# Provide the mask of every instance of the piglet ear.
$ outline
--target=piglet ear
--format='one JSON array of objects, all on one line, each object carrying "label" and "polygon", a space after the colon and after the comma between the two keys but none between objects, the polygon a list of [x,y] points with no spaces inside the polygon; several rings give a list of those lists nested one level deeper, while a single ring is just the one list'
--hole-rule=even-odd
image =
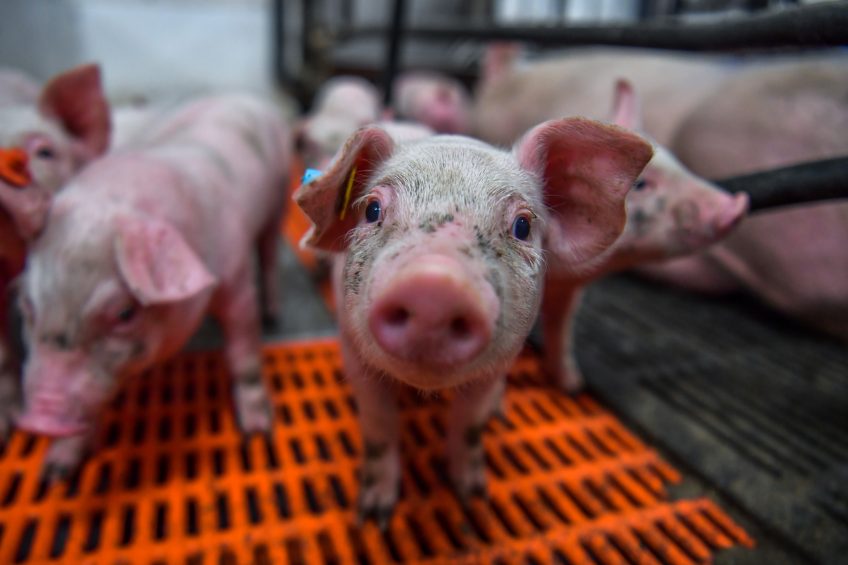
[{"label": "piglet ear", "polygon": [[363,193],[372,174],[393,152],[394,144],[389,134],[378,126],[369,126],[357,130],[347,141],[327,170],[314,180],[301,186],[294,195],[295,200],[313,223],[300,244],[330,251],[342,251],[346,246],[346,234],[358,224],[358,218],[353,214],[352,205]]},{"label": "piglet ear", "polygon": [[123,279],[134,296],[142,305],[176,302],[190,298],[216,284],[216,280],[179,232],[170,224],[156,219],[134,216],[123,216],[118,221],[118,236],[115,242],[115,252],[117,263]]},{"label": "piglet ear", "polygon": [[44,88],[40,96],[39,107],[41,113],[47,117],[54,118],[63,124],[66,131],[79,141],[80,159],[83,163],[100,155],[108,149],[111,128],[109,107],[103,91],[99,67],[93,63],[70,70],[53,78]]},{"label": "piglet ear", "polygon": [[612,123],[630,130],[637,131],[642,131],[642,111],[640,102],[633,86],[628,80],[622,78],[617,80],[615,85],[611,121]]},{"label": "piglet ear", "polygon": [[527,133],[514,150],[521,167],[535,175],[542,183],[544,201],[550,212],[546,246],[565,269],[578,270],[613,244],[623,230],[626,220],[625,198],[631,186],[652,156],[652,146],[635,134],[620,128],[581,118],[570,118],[545,122]]}]

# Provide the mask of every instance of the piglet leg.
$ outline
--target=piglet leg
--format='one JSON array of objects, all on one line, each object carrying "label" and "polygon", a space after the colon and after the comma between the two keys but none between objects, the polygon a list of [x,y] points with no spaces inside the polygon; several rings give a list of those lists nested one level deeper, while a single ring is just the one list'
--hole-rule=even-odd
[{"label": "piglet leg", "polygon": [[451,406],[448,427],[448,456],[450,477],[459,496],[463,499],[478,495],[485,495],[486,484],[485,473],[485,461],[482,436],[485,425],[503,397],[506,380],[502,375],[476,381],[458,390]]},{"label": "piglet leg", "polygon": [[240,271],[240,275],[220,288],[215,307],[216,316],[221,324],[225,335],[225,351],[233,382],[233,396],[238,423],[244,433],[267,432],[271,430],[272,414],[269,398],[261,373],[261,341],[259,309],[256,288],[250,263],[246,263]]},{"label": "piglet leg", "polygon": [[92,448],[96,429],[88,432],[70,436],[56,438],[52,440],[43,460],[41,473],[43,481],[50,484],[70,478],[80,467]]},{"label": "piglet leg", "polygon": [[9,329],[10,322],[8,314],[7,289],[5,285],[0,287],[0,446],[5,442],[12,428],[14,420],[18,415],[21,406],[20,373],[20,368],[15,350],[12,344]]},{"label": "piglet leg", "polygon": [[399,414],[395,393],[384,376],[364,366],[343,338],[342,351],[345,362],[345,368],[356,398],[358,415],[363,442],[363,459],[360,477],[359,512],[361,521],[374,518],[381,528],[385,528],[398,499],[401,473],[400,456]]},{"label": "piglet leg", "polygon": [[282,214],[276,214],[265,228],[258,238],[257,247],[259,262],[261,309],[262,307],[262,322],[264,326],[273,328],[278,323],[280,294],[279,274],[277,269],[278,261],[279,229]]},{"label": "piglet leg", "polygon": [[576,361],[573,350],[574,330],[574,322],[583,293],[582,288],[551,280],[546,282],[543,300],[543,332],[544,346],[543,369],[555,385],[566,392],[573,393],[578,391],[584,386],[584,380]]}]

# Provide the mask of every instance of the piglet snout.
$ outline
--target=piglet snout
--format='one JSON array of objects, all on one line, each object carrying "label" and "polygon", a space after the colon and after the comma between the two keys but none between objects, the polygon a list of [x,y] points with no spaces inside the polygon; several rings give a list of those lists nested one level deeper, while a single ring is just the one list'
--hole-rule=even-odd
[{"label": "piglet snout", "polygon": [[419,258],[400,272],[381,291],[375,299],[369,318],[370,329],[380,347],[394,357],[434,369],[445,368],[472,360],[489,344],[498,314],[496,302],[485,295],[492,292],[486,283],[481,284],[468,274],[462,264],[448,257],[431,255]]},{"label": "piglet snout", "polygon": [[747,194],[743,193],[739,193],[730,198],[726,206],[721,209],[714,219],[714,228],[718,236],[722,236],[728,233],[733,227],[737,225],[745,215],[749,206],[749,199]]}]

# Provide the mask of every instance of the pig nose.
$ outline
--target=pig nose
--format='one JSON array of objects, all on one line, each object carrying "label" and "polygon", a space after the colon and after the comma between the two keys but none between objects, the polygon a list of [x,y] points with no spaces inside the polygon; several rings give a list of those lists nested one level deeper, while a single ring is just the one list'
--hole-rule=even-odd
[{"label": "pig nose", "polygon": [[749,199],[747,194],[743,193],[738,193],[732,197],[730,203],[721,210],[716,216],[714,220],[714,227],[716,234],[720,237],[729,232],[744,216],[747,211],[749,204]]},{"label": "pig nose", "polygon": [[490,305],[488,308],[480,290],[463,271],[463,266],[452,260],[439,259],[419,259],[414,266],[400,273],[377,298],[369,316],[370,329],[380,347],[390,355],[435,369],[448,367],[473,360],[489,344],[497,314]]}]

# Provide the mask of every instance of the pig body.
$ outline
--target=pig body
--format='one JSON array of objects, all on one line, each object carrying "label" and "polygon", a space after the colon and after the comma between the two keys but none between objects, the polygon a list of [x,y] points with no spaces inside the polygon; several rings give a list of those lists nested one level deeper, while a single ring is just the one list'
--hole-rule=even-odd
[{"label": "pig body", "polygon": [[[724,178],[808,161],[848,155],[848,61],[842,60],[780,64],[745,72],[728,81],[720,93],[704,101],[681,126],[672,146],[680,157],[694,172],[713,178]],[[714,293],[745,290],[782,312],[845,340],[848,336],[848,258],[843,247],[848,238],[848,204],[833,202],[761,212],[748,219],[725,241],[699,255],[644,269],[650,276],[699,291]]]},{"label": "pig body", "polygon": [[[401,74],[394,83],[394,99],[393,108],[398,118],[423,124],[438,133],[459,134],[469,134],[470,124],[471,104],[467,89],[458,81],[448,76],[433,72],[416,71]],[[520,135],[524,130],[516,135]]]},{"label": "pig body", "polygon": [[400,475],[398,411],[394,390],[404,385],[428,392],[456,389],[448,425],[449,473],[461,497],[483,491],[485,483],[481,437],[484,424],[500,399],[507,372],[535,319],[541,297],[544,268],[542,241],[563,266],[576,272],[611,245],[624,226],[624,195],[651,155],[650,145],[623,130],[584,120],[562,120],[543,124],[528,133],[512,153],[460,136],[437,136],[407,143],[396,143],[388,133],[377,127],[361,129],[347,142],[328,171],[299,190],[295,199],[314,223],[304,243],[338,254],[333,271],[344,365],[357,401],[364,446],[360,511],[385,523],[397,498]]},{"label": "pig body", "polygon": [[258,254],[264,313],[275,314],[277,295],[275,265],[277,236],[285,199],[290,149],[287,129],[273,107],[251,97],[234,95],[202,99],[186,106],[136,140],[132,147],[110,154],[84,170],[55,198],[45,232],[35,241],[22,283],[22,307],[30,353],[24,369],[25,411],[19,422],[22,427],[57,437],[45,458],[49,476],[58,476],[79,463],[80,450],[92,433],[98,412],[118,388],[120,382],[179,350],[208,312],[220,321],[226,339],[225,352],[234,383],[235,408],[240,424],[245,431],[267,431],[271,425],[267,401],[260,374],[260,311],[253,269],[254,249]]},{"label": "pig body", "polygon": [[315,98],[313,110],[298,126],[297,139],[298,149],[307,167],[323,170],[348,137],[360,127],[378,121],[381,116],[381,105],[377,89],[367,80],[353,76],[339,76],[329,80],[321,88]]},{"label": "pig body", "polygon": [[[627,220],[623,233],[610,248],[596,259],[590,268],[576,274],[551,259],[546,275],[542,314],[544,346],[543,369],[552,381],[566,391],[573,392],[581,388],[584,382],[573,352],[573,323],[585,286],[608,274],[629,269],[652,262],[696,253],[725,237],[746,214],[748,201],[745,194],[733,196],[691,173],[664,147],[654,144],[652,158],[627,196]],[[641,111],[632,85],[620,79],[616,84],[612,117],[613,123],[637,131],[641,126]]]},{"label": "pig body", "polygon": [[518,67],[510,67],[510,62],[494,64],[498,57],[487,56],[486,71],[490,76],[484,75],[475,97],[472,131],[482,139],[494,144],[509,145],[528,128],[545,120],[579,114],[594,119],[604,119],[612,103],[612,86],[618,78],[628,79],[645,99],[644,129],[658,144],[668,146],[678,125],[699,102],[718,88],[731,71],[731,67],[716,60],[690,56],[676,56],[632,49],[595,49],[591,50],[575,50],[567,55]]},{"label": "pig body", "polygon": [[[19,356],[12,344],[9,328],[10,301],[13,293],[11,283],[24,268],[27,240],[36,234],[47,213],[51,196],[83,165],[106,150],[110,128],[108,108],[101,86],[99,72],[96,66],[84,66],[59,75],[42,88],[23,75],[6,71],[0,77],[0,161],[4,161],[14,152],[21,154],[24,160],[26,182],[20,183],[7,176],[8,172],[0,171],[0,442],[4,441],[19,407]],[[1,170],[7,163],[0,163]]]}]

